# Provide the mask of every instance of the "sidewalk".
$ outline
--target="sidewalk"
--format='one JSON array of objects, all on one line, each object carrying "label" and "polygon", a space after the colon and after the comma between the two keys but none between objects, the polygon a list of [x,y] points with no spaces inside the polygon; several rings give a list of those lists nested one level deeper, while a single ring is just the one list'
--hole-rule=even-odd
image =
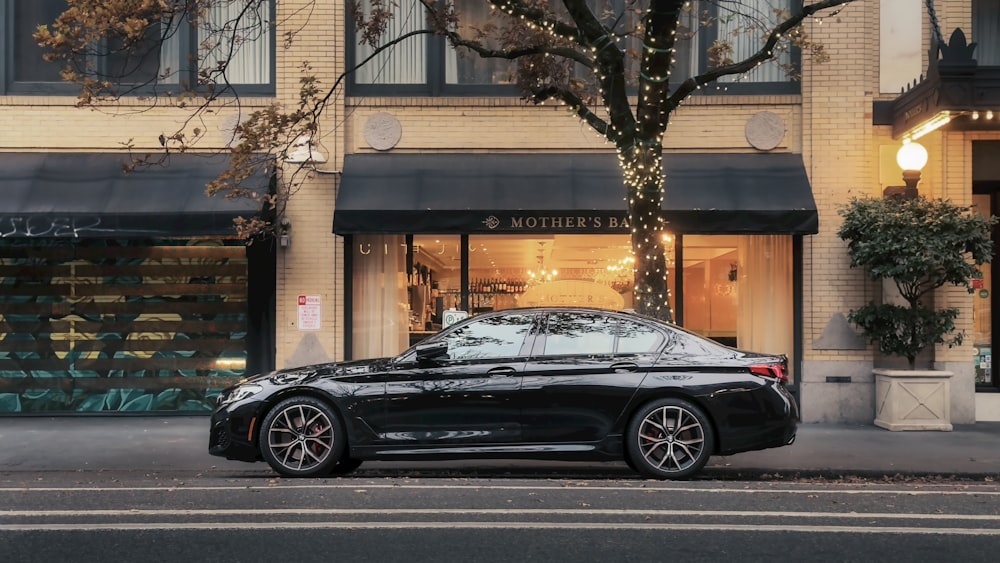
[{"label": "sidewalk", "polygon": [[[111,470],[128,471],[178,471],[208,473],[269,472],[265,463],[249,464],[211,456],[207,453],[209,416],[110,416],[106,417],[0,417],[0,474],[8,473],[61,471],[65,472]],[[754,474],[849,476],[934,475],[1000,479],[1000,423],[990,422],[957,426],[953,432],[892,432],[873,426],[821,424],[800,424],[797,441],[791,446],[724,457],[712,457],[705,471],[710,475],[731,474],[749,478]],[[519,461],[451,461],[447,462],[367,462],[360,471],[441,468],[466,470],[480,468],[521,470],[561,468],[568,471],[588,464]],[[614,473],[629,472],[624,464],[603,464]]]}]

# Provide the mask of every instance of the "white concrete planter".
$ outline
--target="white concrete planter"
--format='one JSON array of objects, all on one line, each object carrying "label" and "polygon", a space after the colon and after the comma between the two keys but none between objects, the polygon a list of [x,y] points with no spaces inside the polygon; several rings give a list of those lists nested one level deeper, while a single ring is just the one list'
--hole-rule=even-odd
[{"label": "white concrete planter", "polygon": [[953,373],[949,371],[926,370],[874,369],[876,410],[874,425],[893,431],[928,430],[952,431],[950,411],[950,383]]}]

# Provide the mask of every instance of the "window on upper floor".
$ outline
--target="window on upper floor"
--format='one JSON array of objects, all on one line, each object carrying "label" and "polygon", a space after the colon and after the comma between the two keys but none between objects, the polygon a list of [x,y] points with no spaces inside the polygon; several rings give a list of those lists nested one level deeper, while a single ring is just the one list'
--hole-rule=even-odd
[{"label": "window on upper floor", "polygon": [[[484,59],[467,49],[451,47],[443,37],[417,33],[429,26],[419,0],[400,0],[392,6],[393,14],[379,45],[385,45],[408,34],[414,34],[382,52],[353,38],[348,56],[352,65],[362,65],[348,78],[352,93],[362,95],[519,95],[515,86],[517,63],[503,59]],[[767,31],[797,4],[796,0],[696,0],[689,5],[683,17],[673,76],[678,80],[703,72],[725,60],[738,61],[750,56],[762,46]],[[797,49],[789,48],[779,53],[776,60],[764,64],[746,74],[721,78],[717,88],[706,88],[704,92],[719,91],[755,94],[797,93],[799,89],[788,68],[799,61]],[[460,16],[460,32],[470,38],[493,27],[490,5],[483,0],[443,0],[451,2]],[[596,14],[622,35],[640,24],[633,0],[591,0]],[[620,40],[619,45],[631,55],[629,67],[637,70],[636,56],[641,52],[641,39],[635,36]],[[591,71],[582,68],[574,70],[577,76],[588,77]],[[370,3],[363,1],[358,5],[370,15]]]},{"label": "window on upper floor", "polygon": [[60,80],[60,64],[46,62],[42,59],[43,51],[37,44],[32,36],[38,25],[52,22],[66,7],[66,1],[14,0],[13,10],[4,10],[0,17],[10,20],[4,22],[5,35],[8,41],[6,63],[8,79],[6,83],[10,86],[19,85],[20,92],[32,85],[49,84],[58,84]]},{"label": "window on upper floor", "polygon": [[[150,26],[146,43],[125,53],[115,41],[106,41],[94,47],[92,55],[80,59],[74,66],[96,78],[120,84],[119,94],[149,94],[157,92],[176,92],[184,87],[198,82],[199,74],[221,68],[220,63],[227,62],[224,73],[210,73],[216,93],[231,90],[241,95],[274,95],[274,2],[260,1],[255,9],[249,9],[245,1],[221,0],[213,4],[197,22],[181,16]],[[62,64],[43,61],[44,50],[32,38],[38,25],[51,24],[67,7],[67,0],[0,0],[0,26],[4,31],[5,60],[0,65],[1,86],[11,94],[71,94],[77,92],[75,86],[62,81],[60,75]],[[230,55],[233,46],[239,47]]]},{"label": "window on upper floor", "polygon": [[878,38],[879,58],[879,93],[898,94],[906,89],[923,71],[922,60],[925,48],[922,46],[924,13],[923,0],[879,0],[879,34]]},{"label": "window on upper floor", "polygon": [[[789,15],[799,3],[794,0],[696,0],[690,2],[681,19],[681,28],[672,76],[678,80],[705,72],[718,65],[747,59],[763,47],[770,30]],[[764,94],[799,93],[799,88],[794,69],[798,68],[800,60],[798,49],[785,45],[777,53],[775,58],[744,74],[725,76],[704,89],[706,93]]]},{"label": "window on upper floor", "polygon": [[[354,91],[361,94],[431,95],[516,95],[518,90],[513,86],[516,63],[503,59],[484,59],[466,49],[456,49],[449,46],[444,38],[430,34],[416,34],[388,49],[376,54],[377,48],[356,41],[353,47],[353,64],[366,62],[349,77]],[[380,45],[384,45],[401,37],[427,28],[425,12],[419,0],[399,0],[393,7],[393,17],[389,22]],[[454,0],[455,9],[461,14],[459,32],[473,34],[487,26],[490,16],[489,4],[481,0]],[[361,1],[361,8],[367,11],[371,4]]]},{"label": "window on upper floor", "polygon": [[972,39],[978,46],[974,54],[980,66],[1000,66],[1000,0],[974,0],[972,4],[972,20],[973,24]]}]

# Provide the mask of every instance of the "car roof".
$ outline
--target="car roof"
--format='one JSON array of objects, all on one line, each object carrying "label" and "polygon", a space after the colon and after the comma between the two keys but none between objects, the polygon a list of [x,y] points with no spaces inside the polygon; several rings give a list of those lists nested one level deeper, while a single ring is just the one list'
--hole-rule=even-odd
[{"label": "car roof", "polygon": [[731,348],[731,347],[709,339],[675,323],[665,321],[648,315],[642,314],[632,309],[618,310],[590,307],[568,306],[557,306],[537,307],[511,308],[477,314],[475,317],[470,317],[468,320],[490,316],[498,316],[515,312],[526,314],[536,313],[569,312],[604,314],[610,314],[629,318],[686,334],[711,343],[722,348]]},{"label": "car roof", "polygon": [[605,309],[594,307],[568,306],[534,306],[530,307],[521,307],[509,308],[480,314],[482,315],[493,315],[514,312],[589,312],[606,314],[611,313],[627,315],[653,319],[640,314],[630,309],[623,310]]},{"label": "car roof", "polygon": [[624,316],[670,326],[676,326],[671,323],[646,315],[641,314],[632,309],[617,310],[615,309],[605,309],[594,307],[568,306],[536,306],[532,307],[517,307],[481,313],[475,316],[493,316],[514,313],[540,313],[563,312],[607,314],[612,314]]}]

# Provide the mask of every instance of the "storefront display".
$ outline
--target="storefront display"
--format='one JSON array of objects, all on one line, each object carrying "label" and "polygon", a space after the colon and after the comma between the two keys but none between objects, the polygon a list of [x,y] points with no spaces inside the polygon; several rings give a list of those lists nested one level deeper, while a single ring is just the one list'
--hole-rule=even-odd
[{"label": "storefront display", "polygon": [[217,393],[260,365],[248,366],[248,334],[251,311],[248,298],[248,260],[246,246],[238,241],[46,239],[4,241],[0,246],[0,413],[183,411],[208,411],[214,406]]},{"label": "storefront display", "polygon": [[[408,236],[353,236],[354,358],[396,354],[442,329],[446,312],[473,315],[512,308],[542,306],[582,306],[621,311],[632,307],[632,262],[628,235],[553,235],[549,236],[416,234]],[[793,355],[793,278],[792,237],[785,235],[693,235],[667,238],[668,283],[676,322],[695,332],[728,345]],[[397,288],[387,283],[397,279]]]}]

